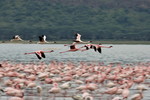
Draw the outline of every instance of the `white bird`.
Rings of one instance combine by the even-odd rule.
[[[44,35],[40,36],[39,37],[39,42],[37,43],[48,43],[46,40],[46,36]]]
[[[23,41],[19,35],[16,35],[12,37],[14,38],[10,39],[12,40],[10,41],[17,40]]]
[[[64,84],[60,85],[60,88],[65,89],[69,89],[71,87],[71,83],[69,82],[65,82],[67,83],[62,83]]]
[[[73,44],[80,43],[89,43],[93,41],[89,41],[85,42],[81,40],[81,35],[78,33],[75,34],[75,39],[73,43]]]

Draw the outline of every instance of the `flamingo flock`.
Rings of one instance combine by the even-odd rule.
[[[100,44],[91,44],[92,41],[88,41],[86,42],[81,40],[81,35],[78,33],[76,33],[75,36],[75,41],[74,39],[72,44],[66,44],[63,46],[68,46],[71,48],[69,50],[65,51],[61,51],[60,53],[72,52],[79,51],[85,51],[90,49],[94,49],[95,52],[99,51],[97,52],[102,53],[102,49],[100,48],[112,48],[112,46],[104,46]],[[25,55],[30,54],[35,54],[40,61],[41,59],[46,57],[45,54],[45,53],[50,52],[54,52],[54,50],[49,51],[45,51],[40,50],[36,51],[29,53],[24,53]],[[44,35],[40,36],[39,35],[40,43],[46,43],[46,36]],[[76,45],[80,43],[87,43],[83,46],[79,47],[76,47],[78,46]]]
[[[119,63],[112,63],[108,64],[92,62],[82,62],[74,63],[70,61],[66,62],[51,61],[47,64],[43,62],[39,62],[35,63],[33,62],[26,64],[22,63],[18,63],[6,61],[0,61],[0,99],[6,96],[10,100],[61,100],[61,99],[65,100],[69,99],[70,100],[140,100],[144,99],[144,92],[150,90],[150,62],[144,63],[131,64],[127,64],[123,65]],[[66,44],[63,46],[70,46],[70,50],[62,51],[60,53],[72,52],[81,51],[83,52],[92,49],[96,52],[102,53],[102,48],[112,48],[112,46],[104,46],[101,44],[93,44],[92,41],[82,41],[80,33],[76,33],[72,44]],[[26,55],[35,54],[39,60],[46,58],[45,53],[51,53],[55,50],[48,51],[38,50],[36,51],[27,53],[23,53]],[[46,36],[43,35],[39,37],[40,43],[46,42]],[[78,43],[84,43],[84,46],[78,47]]]
[[[45,100],[44,98],[48,98],[46,100],[60,100],[57,98],[71,98],[68,100],[142,100],[144,97],[144,91],[149,91],[150,85],[150,63],[141,63],[135,64],[123,65],[116,63],[112,63],[105,65],[104,63],[84,62],[79,62],[78,64],[68,61],[69,62],[64,62],[50,61],[49,65],[43,62],[26,64],[4,61],[0,62],[1,66],[0,67],[0,91],[1,97],[6,96],[8,97],[8,100],[38,100],[40,99],[34,99],[34,96],[42,99],[41,100]]]

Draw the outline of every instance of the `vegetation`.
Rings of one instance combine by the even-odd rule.
[[[23,39],[28,40],[37,40],[39,35],[45,34],[47,36],[47,40],[53,41],[56,40],[73,40],[73,33],[76,32],[82,34],[82,38],[86,40],[101,40],[105,39],[114,40],[131,40],[150,41],[150,0],[0,0],[0,40],[9,40],[16,34],[20,35]]]

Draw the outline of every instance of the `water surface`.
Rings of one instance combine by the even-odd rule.
[[[146,62],[150,61],[150,52],[149,54],[150,49],[150,45],[116,45],[108,44],[103,46],[107,46],[111,45],[114,47],[112,48],[102,48],[102,53],[94,52],[94,50],[93,49],[86,51],[83,52],[79,51],[75,52],[59,53],[59,52],[68,50],[70,48],[61,44],[0,44],[0,60],[3,61],[7,60],[16,62],[20,62],[27,63],[32,61],[35,62],[43,61],[48,63],[48,62],[53,60],[62,61],[70,61],[74,62],[83,61],[91,62],[91,61],[108,63],[112,62],[131,63],[142,62]],[[50,50],[54,50],[54,52],[46,54],[46,58],[41,60],[38,60],[36,56],[37,55],[31,54],[33,55],[24,55],[24,53],[32,52],[39,50],[43,50],[45,51]],[[83,46],[83,44],[79,44],[78,47]]]

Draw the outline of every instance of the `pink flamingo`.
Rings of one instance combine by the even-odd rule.
[[[61,86],[60,84],[60,88],[64,90],[65,91],[64,94],[64,98],[66,96],[67,92],[67,90],[71,88],[71,83],[70,82],[67,82],[63,83]]]
[[[25,100],[23,98],[17,97],[12,97],[8,100]]]
[[[71,45],[70,46],[70,50],[64,51],[59,53],[71,52],[80,51],[81,51],[84,49],[76,48],[76,46],[77,45],[73,44]]]
[[[140,91],[140,93],[133,94],[130,99],[133,100],[142,100],[143,99],[143,95]]]
[[[114,88],[110,88],[103,93],[101,94],[108,94],[112,96],[113,95],[117,93],[118,87],[112,87]]]
[[[3,90],[1,88],[1,91],[6,93],[7,95],[12,96],[23,97],[24,96],[24,92],[22,90],[13,88],[12,87],[8,87]]]
[[[122,92],[122,95],[124,99],[127,98],[128,98],[130,92],[128,88],[124,88]]]
[[[57,83],[53,83],[53,87],[47,92],[52,93],[54,94],[54,98],[52,99],[55,99],[55,95],[56,93],[60,93],[61,92],[61,88],[59,88]]]
[[[44,51],[41,50],[37,51],[29,53],[25,53],[25,55],[28,54],[35,54],[39,60],[40,59],[41,59],[46,57],[44,53],[55,52],[53,50],[49,51]]]
[[[112,48],[112,46],[103,46],[100,44],[87,44],[79,48],[87,47],[86,48],[86,49],[82,51],[90,50],[88,49],[94,49],[95,53],[97,50],[99,53],[103,53],[102,52],[101,48]]]
[[[110,94],[111,95],[116,94],[116,93],[118,89],[118,87],[112,87],[114,88],[110,88],[103,93],[106,94]]]

